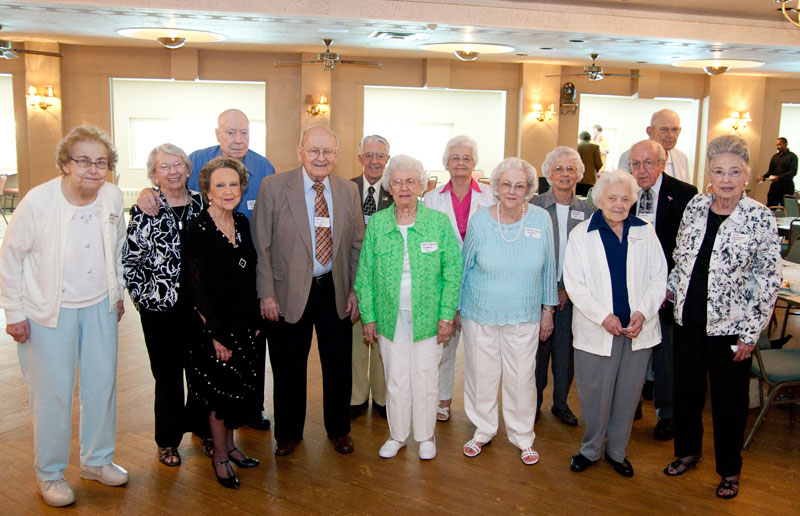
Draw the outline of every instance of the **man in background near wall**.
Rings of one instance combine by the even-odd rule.
[[[777,153],[772,156],[767,173],[762,176],[761,181],[771,181],[767,199],[767,206],[783,206],[783,197],[786,195],[794,195],[795,191],[794,182],[794,178],[797,173],[798,165],[798,157],[788,149],[788,140],[783,137],[779,137],[776,142]]]
[[[592,139],[592,143],[596,144],[600,147],[600,151],[602,159],[603,166],[597,170],[605,170],[606,165],[608,156],[610,149],[610,143],[608,139],[604,137],[603,133],[603,129],[601,125],[595,124],[593,127]]]
[[[353,325],[352,376],[352,389],[350,405],[350,418],[355,418],[365,411],[368,405],[371,392],[373,409],[382,418],[386,419],[386,390],[383,366],[378,346],[370,343],[364,339],[360,317]],[[375,212],[389,207],[393,201],[389,194],[383,190],[380,183],[385,167],[389,159],[390,146],[386,139],[378,135],[363,136],[359,146],[358,162],[363,166],[362,174],[351,180],[358,186],[361,196],[361,203],[365,226]]]
[[[577,150],[585,167],[584,175],[580,182],[576,186],[576,195],[585,196],[590,188],[595,184],[597,177],[597,172],[602,169],[603,164],[601,152],[599,145],[591,143],[591,134],[587,131],[582,131],[579,136],[580,140]]]
[[[650,126],[645,129],[649,139],[661,144],[667,155],[664,171],[666,175],[690,184],[694,184],[690,173],[687,156],[675,146],[681,131],[680,117],[676,112],[670,109],[664,109],[652,114]],[[626,170],[630,173],[629,162],[631,161],[630,150],[623,153],[619,161],[618,168]]]

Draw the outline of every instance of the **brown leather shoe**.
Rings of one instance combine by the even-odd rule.
[[[354,445],[352,439],[348,434],[344,436],[330,438],[333,444],[336,451],[343,454],[352,453],[354,449]]]
[[[297,442],[293,440],[288,440],[286,441],[277,441],[274,452],[276,456],[286,456],[292,454],[295,450]]]

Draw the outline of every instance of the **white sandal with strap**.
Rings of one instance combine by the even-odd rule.
[[[539,462],[539,456],[538,452],[529,447],[521,451],[521,458],[522,462],[526,465],[533,465]]]
[[[447,422],[450,418],[450,407],[438,407],[436,417],[437,421],[442,422]]]
[[[463,451],[464,455],[471,458],[475,457],[481,453],[483,446],[489,445],[492,441],[484,442],[480,442],[472,439],[463,445]]]

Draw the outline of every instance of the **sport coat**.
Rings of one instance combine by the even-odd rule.
[[[258,254],[257,287],[259,298],[277,297],[282,314],[286,322],[295,323],[301,318],[307,303],[312,280],[314,252],[303,185],[302,166],[289,171],[266,177],[261,184],[252,220],[253,238]],[[346,308],[347,296],[353,288],[365,228],[360,200],[361,193],[353,182],[332,173],[329,177],[333,207],[332,234],[332,273],[335,290],[336,306],[339,317],[343,318],[347,315]]]
[[[580,182],[582,184],[594,185],[597,178],[597,171],[603,168],[603,163],[602,156],[599,145],[587,141],[583,141],[578,144],[577,150],[585,167],[584,175]]]
[[[378,198],[377,211],[387,208],[393,203],[393,199],[390,194],[383,189],[380,180],[378,183]],[[363,205],[363,174],[357,176],[351,180],[358,185],[359,198]]]

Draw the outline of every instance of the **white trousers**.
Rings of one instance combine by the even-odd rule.
[[[411,310],[399,310],[394,341],[378,334],[378,340],[382,357],[386,383],[386,409],[391,438],[400,442],[406,442],[413,421],[414,439],[419,442],[429,440],[434,434],[438,401],[438,367],[442,354],[442,346],[438,344],[436,336],[413,343],[413,330]]]
[[[443,344],[443,352],[441,362],[439,366],[439,400],[451,400],[453,397],[456,354],[461,332],[459,330],[454,332],[449,340]]]
[[[532,447],[535,436],[534,429],[537,394],[535,378],[536,355],[539,341],[539,323],[521,323],[499,326],[484,325],[468,319],[462,319],[465,361],[464,400],[465,412],[476,428],[473,438],[480,442],[489,442],[498,432],[498,391],[502,376],[502,394],[503,416],[509,441],[520,449]]]

